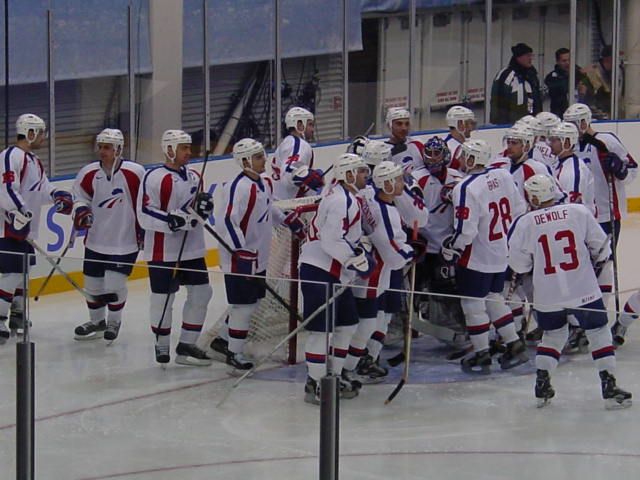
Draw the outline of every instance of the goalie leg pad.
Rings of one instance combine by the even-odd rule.
[[[551,373],[556,369],[563,349],[567,341],[569,334],[568,326],[566,323],[562,327],[551,330],[545,330],[541,340],[537,347],[535,361],[536,369],[549,371]]]

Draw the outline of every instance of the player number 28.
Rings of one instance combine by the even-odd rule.
[[[561,261],[558,265],[562,271],[570,271],[579,267],[579,261],[576,246],[575,238],[573,232],[569,230],[563,230],[555,233],[554,237],[553,237],[556,242],[562,242],[563,246],[563,253],[569,257],[569,261]],[[556,267],[553,265],[551,257],[551,251],[548,234],[543,234],[538,238],[538,242],[541,246],[545,259],[544,274],[549,275],[555,274],[557,271]]]
[[[511,221],[511,213],[509,200],[505,197],[503,197],[497,202],[490,202],[489,207],[492,217],[490,222],[489,237],[490,242],[503,238],[503,234],[507,234]],[[496,228],[498,225],[498,221],[501,221],[502,229]]]

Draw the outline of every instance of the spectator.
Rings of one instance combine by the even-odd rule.
[[[599,61],[584,69],[584,77],[582,81],[585,87],[584,97],[580,99],[592,108],[594,117],[601,119],[605,119],[609,117],[611,105],[612,56],[612,47],[606,44],[602,49]]]
[[[550,99],[550,111],[561,118],[564,112],[569,107],[569,81],[570,59],[570,50],[564,47],[559,49],[555,52],[556,64],[553,71],[546,76],[544,81],[548,88]],[[585,83],[582,81],[583,73],[582,69],[576,65],[575,82],[578,89],[582,88],[581,93],[585,90],[582,86]]]
[[[508,67],[500,71],[496,76],[493,83],[491,95],[491,109],[490,122],[496,124],[511,124],[527,114],[535,115],[542,110],[542,102],[539,81],[537,71],[532,65],[533,55],[533,49],[524,43],[519,43],[511,48],[513,54]]]

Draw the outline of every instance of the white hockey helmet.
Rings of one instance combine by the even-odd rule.
[[[248,168],[253,170],[252,158],[254,155],[262,153],[266,155],[263,145],[259,141],[249,138],[244,138],[235,143],[233,147],[233,156],[234,160],[240,167],[242,169]],[[245,160],[248,162],[248,166],[243,165]]]
[[[311,112],[304,108],[300,107],[293,107],[288,110],[285,116],[285,125],[287,130],[292,128],[299,132],[299,133],[303,133],[306,127],[308,121],[314,121],[314,116]],[[298,130],[297,123],[298,125],[298,121],[302,122],[303,126],[302,130]]]
[[[556,199],[558,193],[557,189],[556,182],[551,176],[544,174],[536,174],[525,181],[524,188],[527,200],[533,207],[537,207],[541,204]]]
[[[108,144],[112,145],[115,151],[115,155],[116,159],[122,155],[124,143],[124,137],[122,133],[119,129],[114,129],[106,128],[101,131],[96,137],[96,144]]]
[[[185,132],[181,130],[167,130],[162,134],[161,144],[162,150],[167,158],[173,161],[176,155],[178,145],[183,144],[191,144],[192,140],[191,136]],[[169,147],[173,148],[172,149],[173,154],[172,157],[169,153]]]
[[[390,107],[387,111],[385,120],[388,128],[391,129],[394,120],[405,119],[411,119],[411,114],[407,108],[401,107]]]
[[[376,166],[383,162],[391,159],[391,153],[393,146],[385,142],[378,140],[369,140],[365,145],[362,154],[362,159],[364,163],[370,166]]]
[[[34,114],[28,113],[19,116],[16,122],[16,135],[23,135],[30,145],[41,131],[46,134],[46,125],[43,119]],[[34,131],[33,139],[29,139],[29,131]]]
[[[385,182],[389,181],[393,181],[397,178],[403,176],[403,170],[401,167],[390,161],[383,161],[373,169],[372,179],[374,184],[378,188],[389,194],[393,193],[393,188],[389,192],[385,187]]]
[[[580,103],[575,103],[567,108],[563,115],[563,120],[566,122],[570,122],[577,125],[579,130],[582,120],[586,121],[587,127],[590,126],[592,119],[592,114],[591,110],[587,105]]]
[[[465,161],[472,156],[474,159],[474,163],[472,167],[467,166],[469,169],[478,166],[485,166],[491,161],[492,153],[490,145],[485,141],[481,139],[472,139],[466,141],[462,146],[462,151]]]
[[[335,180],[350,183],[347,179],[347,173],[351,172],[354,178],[354,182],[359,168],[363,167],[367,168],[361,157],[355,154],[346,153],[339,156],[334,162],[333,167]]]
[[[548,137],[550,130],[559,124],[561,120],[558,116],[550,112],[541,112],[536,115],[536,118],[540,123],[545,132],[542,136]]]
[[[451,128],[457,128],[459,121],[471,120],[475,122],[475,116],[474,112],[470,109],[466,107],[462,106],[453,106],[447,111],[446,116],[447,125]]]
[[[511,139],[512,140],[518,140],[522,141],[525,148],[525,152],[529,151],[533,147],[534,139],[534,134],[531,128],[523,122],[521,123],[518,122],[511,127],[512,128],[507,129],[503,138],[504,143]]]
[[[569,150],[576,146],[579,136],[577,126],[573,123],[568,122],[560,122],[557,126],[550,130],[549,135],[549,139],[556,138],[561,140],[564,149],[565,140],[569,138],[570,144]]]
[[[526,115],[517,121],[513,126],[520,125],[524,125],[530,129],[532,133],[535,137],[542,136],[546,136],[547,130],[537,118],[531,115]]]

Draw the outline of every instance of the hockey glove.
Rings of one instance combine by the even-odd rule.
[[[423,238],[419,237],[417,239],[408,241],[408,244],[412,247],[413,251],[413,256],[412,261],[416,263],[422,263],[425,259],[427,248],[427,243]]]
[[[306,238],[305,229],[304,223],[300,219],[298,213],[294,210],[288,214],[285,218],[283,222],[299,240],[303,240]]]
[[[56,212],[65,215],[71,215],[73,208],[73,199],[72,194],[66,191],[62,190],[57,190],[52,193],[52,199],[53,199]]]
[[[368,141],[368,138],[364,136],[356,136],[351,143],[347,148],[346,153],[351,153],[356,154],[361,156],[364,150],[365,145]]]
[[[234,273],[246,275],[252,275],[256,272],[257,260],[257,253],[251,250],[242,249],[233,250],[231,261],[231,272]]]
[[[6,232],[7,236],[16,240],[25,240],[28,236],[30,232],[30,224],[32,217],[32,213],[29,211],[23,211],[15,210],[8,213],[9,220],[6,224]]]
[[[358,246],[364,250],[366,254],[372,254],[374,247],[369,237],[365,235],[362,235],[360,239],[359,244]]]
[[[196,195],[195,200],[194,209],[199,216],[205,219],[207,219],[214,209],[214,205],[211,193],[201,192]]]
[[[602,160],[602,166],[605,173],[614,175],[618,180],[624,180],[628,174],[627,166],[623,160],[616,154],[612,152],[608,152]]]
[[[86,205],[79,205],[75,210],[73,218],[73,225],[76,230],[83,230],[91,228],[94,219],[92,211],[90,207]]]
[[[453,236],[451,235],[445,238],[442,243],[441,254],[444,261],[448,263],[457,263],[460,258],[462,254],[461,250],[453,246]]]
[[[311,169],[305,165],[296,169],[293,173],[293,184],[299,187],[306,187],[312,190],[319,191],[324,185],[324,179],[320,170]]]
[[[359,247],[354,250],[354,256],[345,262],[345,266],[347,269],[355,271],[358,276],[363,279],[367,279],[374,270],[376,266],[376,262],[372,255],[366,252],[361,248]]]
[[[198,225],[198,221],[192,214],[185,212],[181,210],[176,210],[170,213],[169,213],[167,222],[169,227],[172,232],[176,232],[182,230],[186,231],[194,228]]]

